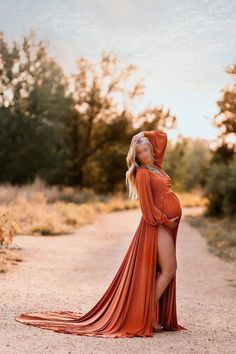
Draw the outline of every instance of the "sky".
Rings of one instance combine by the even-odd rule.
[[[226,67],[236,63],[236,1],[222,0],[161,0],[91,0],[87,1],[75,0],[9,0],[0,2],[0,30],[10,42],[14,40],[19,41],[32,30],[36,31],[37,38],[49,40],[49,51],[63,68],[66,74],[72,73],[75,69],[75,60],[81,56],[98,63],[103,51],[115,54],[120,62],[137,65],[137,77],[144,80],[146,88],[144,97],[137,102],[137,109],[149,106],[163,105],[164,109],[169,109],[177,118],[177,127],[169,133],[173,137],[180,134],[186,137],[199,137],[213,140],[217,135],[217,131],[211,123],[211,117],[218,111],[216,102],[221,96],[221,90],[231,85],[233,81],[225,71]]]

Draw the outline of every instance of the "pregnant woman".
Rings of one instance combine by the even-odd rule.
[[[176,241],[178,228],[182,213],[179,200],[171,188],[172,180],[162,169],[162,164],[167,143],[167,134],[160,130],[141,132],[133,137],[127,157],[128,170],[126,174],[126,182],[129,189],[129,194],[131,198],[138,196],[140,203],[142,215],[138,227],[119,267],[110,285],[97,303],[84,316],[79,313],[68,311],[54,311],[27,313],[16,316],[16,320],[22,323],[58,332],[78,335],[108,337],[153,337],[153,332],[166,331],[178,331],[186,328],[177,323],[176,296]]]

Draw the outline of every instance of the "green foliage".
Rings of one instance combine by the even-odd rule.
[[[219,129],[218,142],[218,148],[212,153],[212,157],[210,163],[210,167],[205,191],[205,195],[209,198],[208,214],[213,215],[236,215],[236,209],[236,148],[235,139],[236,133],[236,65],[226,68],[226,72],[231,75],[234,81],[232,87],[222,90],[222,97],[217,102],[219,110],[217,114],[213,118],[213,124]]]
[[[210,156],[209,149],[207,141],[200,139],[187,139],[180,136],[175,143],[170,142],[168,145],[166,157],[165,162],[165,167],[167,172],[172,178],[174,182],[174,186],[175,190],[181,192],[185,192],[193,190],[194,188],[203,187],[205,183],[209,166],[209,162]]]
[[[231,162],[228,166],[226,173],[228,172],[228,175],[225,181],[224,186],[224,197],[223,210],[225,214],[236,214],[236,155],[234,155],[234,157]]]
[[[2,68],[0,74],[0,158],[1,172],[0,181],[20,184],[31,181],[38,175],[50,183],[63,178],[63,170],[66,154],[65,143],[67,135],[66,122],[69,107],[66,95],[66,80],[61,69],[53,59],[48,56],[45,42],[36,42],[33,32],[29,37],[24,39],[20,45],[15,43],[11,49],[1,35],[0,39],[0,59]]]
[[[210,215],[214,215],[221,214],[223,210],[223,201],[224,193],[223,189],[224,183],[226,176],[225,171],[226,173],[226,167],[224,163],[220,163],[222,164],[215,164],[211,167],[210,171],[205,188],[205,194],[208,198],[209,201],[208,212]]]
[[[218,110],[217,114],[213,116],[213,123],[219,130],[219,138],[223,143],[228,137],[232,136],[235,140],[236,128],[236,63],[234,65],[227,67],[225,71],[231,76],[234,82],[232,86],[221,90],[222,96],[217,102]]]
[[[210,169],[209,172],[205,189],[205,195],[209,198],[208,214],[213,215],[223,215],[232,214],[232,215],[236,213],[236,182],[236,157],[235,155],[230,163],[226,164],[222,162],[213,164]]]
[[[83,58],[78,60],[76,73],[72,76],[73,82],[72,94],[73,100],[73,107],[71,113],[68,117],[67,122],[71,145],[67,175],[69,184],[76,186],[78,185],[93,188],[99,193],[112,192],[125,188],[126,157],[130,141],[135,132],[134,126],[134,122],[139,122],[139,129],[143,129],[145,122],[150,121],[149,125],[156,129],[158,124],[166,125],[167,119],[170,125],[174,120],[169,111],[165,112],[162,107],[158,108],[157,107],[146,109],[136,115],[132,114],[130,110],[131,105],[143,94],[144,85],[140,82],[136,83],[132,83],[132,75],[135,69],[133,65],[124,66],[118,63],[114,56],[103,53],[98,67],[93,63]]]

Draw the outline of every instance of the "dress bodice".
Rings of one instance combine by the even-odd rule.
[[[160,201],[163,194],[167,193],[172,191],[172,180],[166,173],[162,168],[158,167],[162,174],[157,174],[156,174],[140,165],[140,169],[144,169],[149,174],[150,178],[150,184],[155,204],[158,205],[160,204]]]

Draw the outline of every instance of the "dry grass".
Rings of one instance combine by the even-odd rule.
[[[11,270],[13,267],[15,265],[22,261],[21,255],[19,250],[4,249],[0,249],[0,273],[5,273]]]
[[[178,197],[180,200],[182,206],[185,207],[196,207],[207,206],[208,202],[208,200],[207,198],[202,196],[202,191],[198,189],[197,189],[190,192],[188,192],[176,193]]]
[[[21,259],[21,251],[18,249],[10,249],[14,234],[31,235],[56,235],[73,233],[80,227],[89,223],[92,223],[97,213],[106,212],[131,208],[138,207],[138,202],[125,201],[122,195],[110,196],[97,196],[90,190],[85,189],[81,191],[71,188],[59,188],[53,187],[49,188],[45,187],[41,181],[37,180],[34,184],[20,188],[7,185],[0,187],[0,273],[9,272]]]
[[[124,194],[110,195],[97,195],[90,189],[83,189],[67,187],[59,187],[55,186],[51,187],[46,186],[42,180],[36,179],[34,183],[20,187],[13,186],[8,184],[0,186],[0,216],[8,212],[17,234],[58,235],[62,234],[73,233],[78,228],[93,221],[97,213],[136,208],[139,207],[139,201],[132,201],[125,199]],[[200,192],[197,191],[193,193],[185,193],[177,194],[183,207],[189,207],[206,205],[207,201],[202,197]]]
[[[9,184],[0,186],[0,220],[2,215],[7,215],[7,223],[4,223],[4,228],[0,226],[0,245],[6,245],[12,242],[13,234],[29,235],[57,235],[73,233],[82,226],[92,222],[98,213],[107,213],[127,209],[131,209],[139,207],[139,201],[132,201],[125,199],[124,194],[108,195],[97,195],[90,189],[83,189],[67,187],[59,187],[55,186],[51,187],[46,186],[42,180],[36,179],[34,183],[21,187],[13,186]],[[16,264],[18,257],[20,260],[20,250],[9,250],[2,251],[0,258],[0,271],[2,272],[9,268],[10,264]],[[203,205],[205,202],[197,192],[195,195],[188,193],[178,195],[183,206],[190,206]],[[5,230],[12,230],[11,234]]]
[[[97,213],[106,212],[131,208],[138,207],[139,203],[136,201],[125,200],[121,194],[113,196],[97,196],[92,190],[86,189],[80,190],[75,188],[63,187],[46,187],[42,181],[36,180],[33,184],[22,187],[22,188],[9,185],[0,186],[0,216],[8,211],[10,218],[14,221],[14,225],[17,234],[58,235],[62,234],[73,233],[78,228],[93,221]]]
[[[218,217],[194,216],[195,217],[187,216],[186,218],[192,226],[197,227],[203,236],[206,237],[209,246],[209,250],[218,256],[228,261],[236,263],[236,222],[235,218],[231,217],[220,218]]]

